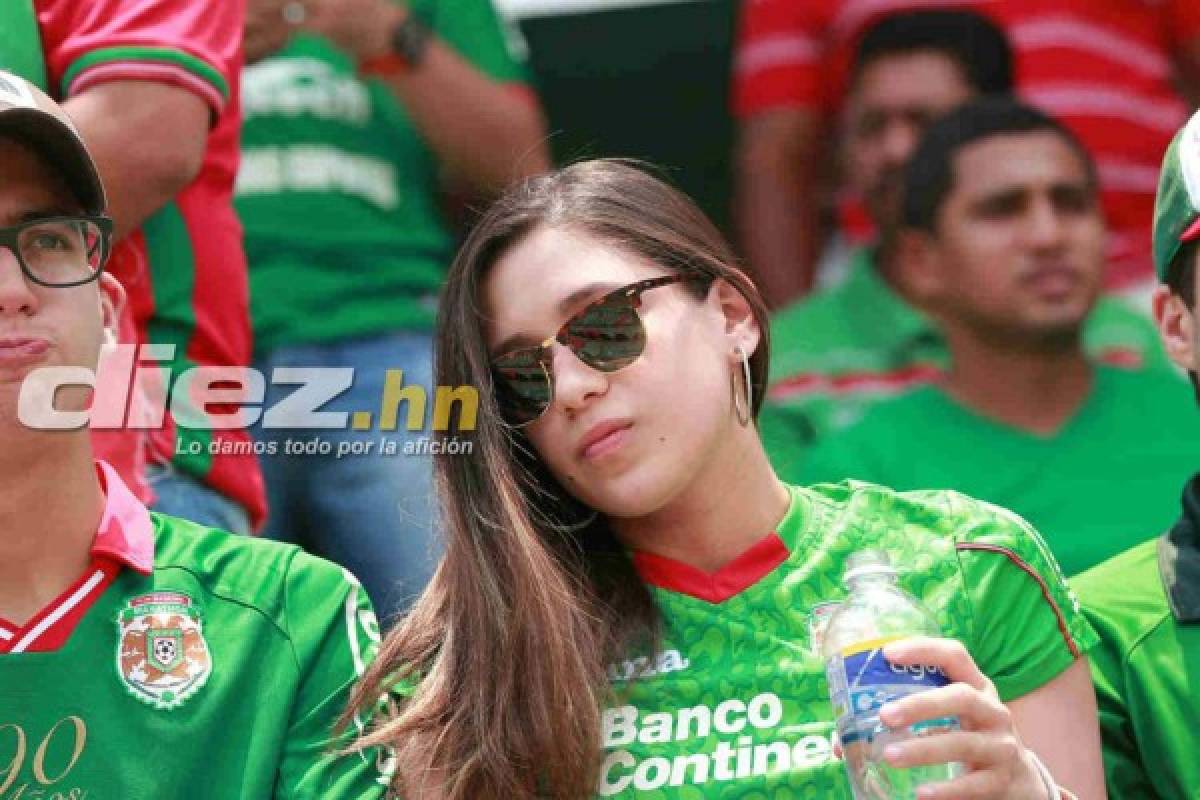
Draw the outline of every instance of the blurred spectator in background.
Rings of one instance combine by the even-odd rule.
[[[246,274],[239,227],[231,204],[237,159],[238,93],[243,3],[162,0],[23,0],[0,4],[0,66],[21,75],[54,96],[73,119],[99,166],[119,241],[107,267],[128,291],[127,318],[122,321],[122,341],[174,346],[174,359],[143,358],[164,368],[152,384],[133,388],[135,397],[144,389],[161,409],[173,377],[194,366],[248,365],[251,350]],[[149,461],[155,510],[244,534],[266,514],[262,478],[246,431],[209,430],[191,414],[194,428],[177,425],[169,410],[164,424],[148,431],[124,430],[99,435],[97,455],[121,466],[122,473],[146,500],[145,476],[132,473]],[[187,387],[178,387],[176,403],[187,399]]]
[[[435,564],[430,456],[405,454],[404,442],[427,438],[432,410],[432,329],[438,292],[453,252],[452,236],[438,208],[444,177],[485,196],[501,190],[508,181],[549,168],[541,111],[523,68],[510,53],[498,17],[487,0],[416,0],[408,5],[381,0],[309,0],[305,3],[250,0],[247,60],[261,59],[245,70],[244,155],[237,187],[237,205],[246,229],[257,365],[269,376],[275,368],[339,367],[353,370],[353,386],[323,410],[372,414],[364,431],[357,420],[337,431],[260,428],[257,433],[276,449],[263,457],[271,511],[265,532],[272,537],[294,541],[351,569],[362,581],[385,620],[403,608],[424,586]],[[404,430],[413,399],[399,408],[398,431],[381,435],[399,444],[396,454],[379,453],[388,369],[402,370],[403,385],[422,388],[428,400],[420,430]],[[316,437],[335,444],[328,455],[286,455],[286,444]],[[373,445],[373,453],[338,457],[337,444],[356,440]],[[294,389],[271,386],[266,406]]]
[[[1097,162],[1110,230],[1106,284],[1111,289],[1132,293],[1152,286],[1152,267],[1147,256],[1158,163],[1171,135],[1185,120],[1187,107],[1172,86],[1177,82],[1188,96],[1200,91],[1200,4],[1192,0],[978,0],[743,0],[735,66],[733,109],[740,122],[735,213],[745,254],[775,308],[810,290],[826,234],[820,212],[832,202],[822,181],[835,139],[831,134],[846,88],[850,61],[861,32],[884,14],[923,6],[976,7],[1003,26],[1015,46],[1018,90],[1025,99],[1062,119],[1083,141]],[[862,232],[863,223],[843,220],[843,227]]]
[[[968,100],[981,95],[1003,93],[1011,89],[1010,52],[1002,32],[984,17],[969,11],[910,11],[881,19],[863,36],[854,65],[848,101],[847,177],[853,190],[864,197],[879,237],[876,243],[855,250],[847,280],[779,311],[772,320],[771,385],[759,425],[778,456],[787,448],[787,463],[798,463],[803,449],[828,433],[855,422],[873,403],[937,378],[949,362],[945,341],[932,319],[917,309],[895,266],[894,245],[898,225],[902,172],[927,124]],[[1100,357],[1166,364],[1151,321],[1115,299],[1101,299],[1085,329],[1086,350]]]
[[[1200,477],[1197,473],[1184,489],[1182,515],[1169,531],[1077,577],[1073,582],[1085,613],[1102,639],[1089,654],[1098,702],[1109,796],[1115,800],[1182,799],[1200,797],[1200,764],[1195,726],[1200,710],[1197,677],[1200,673]],[[1196,303],[1200,288],[1200,118],[1196,114],[1173,142],[1164,161],[1154,224],[1154,257],[1159,278],[1164,282],[1154,297],[1154,312],[1171,358],[1196,381],[1200,368],[1200,321]],[[1194,465],[1200,465],[1200,448],[1195,448]]]
[[[951,488],[1014,510],[1036,526],[1069,576],[1162,532],[1171,522],[1171,506],[1179,481],[1195,465],[1200,419],[1183,402],[1179,378],[1163,371],[1138,371],[1095,363],[1081,347],[1082,327],[1103,286],[1104,230],[1093,164],[1073,134],[1043,113],[1004,99],[990,99],[965,106],[931,126],[904,175],[903,229],[897,245],[897,265],[914,293],[938,315],[953,361],[944,379],[876,406],[856,425],[820,443],[798,469],[804,482],[855,478],[903,489]]]

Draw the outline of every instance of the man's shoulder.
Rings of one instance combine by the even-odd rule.
[[[306,553],[298,546],[264,539],[242,536],[172,516],[151,512],[155,530],[155,572],[186,572],[215,599],[256,609],[275,621],[282,621],[289,590],[296,585],[318,585],[332,590],[350,587],[345,570],[332,563]]]
[[[1141,543],[1073,577],[1071,581],[1085,607],[1100,613],[1131,611],[1135,607],[1170,613],[1159,570],[1158,553],[1158,539],[1154,538]]]
[[[844,480],[837,483],[818,484],[800,489],[825,507],[826,512],[868,519],[871,527],[911,526],[931,531],[957,544],[974,540],[990,538],[1009,540],[1006,544],[1016,544],[1032,532],[1032,528],[1018,515],[1004,508],[954,490],[898,490],[882,485],[856,480]]]
[[[1140,646],[1164,624],[1173,619],[1159,571],[1158,552],[1159,539],[1155,538],[1133,547],[1074,577],[1070,581],[1090,622],[1109,644],[1119,648],[1127,654]]]

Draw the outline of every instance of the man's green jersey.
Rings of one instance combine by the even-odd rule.
[[[1054,434],[1039,436],[985,417],[957,403],[936,386],[925,386],[875,406],[858,424],[828,438],[800,457],[779,441],[765,441],[776,470],[785,479],[805,483],[853,478],[904,489],[951,488],[1011,509],[1030,521],[1045,538],[1064,571],[1071,576],[1164,531],[1170,524],[1178,484],[1195,469],[1200,420],[1186,400],[1175,375],[1098,366],[1091,391],[1080,409]]]
[[[386,764],[376,752],[345,756],[334,753],[334,723],[345,707],[350,689],[378,647],[379,631],[366,595],[349,572],[286,545],[239,537],[145,510],[105,465],[106,509],[85,576],[21,626],[0,619],[0,800],[67,798],[74,800],[224,800],[382,798],[386,790]]]
[[[1166,536],[1145,543],[1073,579],[1085,613],[1101,640],[1089,655],[1097,694],[1109,796],[1115,800],[1182,800],[1200,797],[1200,737],[1195,730],[1200,716],[1200,478],[1198,474],[1185,492],[1183,517]]]
[[[595,796],[663,800],[849,800],[852,791],[833,749],[834,720],[819,643],[828,612],[847,595],[841,581],[849,555],[866,548],[883,549],[900,571],[899,583],[931,609],[945,635],[962,641],[1006,702],[1026,694],[1053,680],[1094,644],[1095,639],[1046,546],[1030,526],[1012,513],[952,492],[899,493],[864,483],[791,488],[791,507],[773,532],[725,567],[711,574],[660,556],[635,552],[634,563],[652,590],[664,620],[661,651],[610,665],[614,699],[602,714],[604,751]]]
[[[244,69],[242,89],[242,159],[236,187],[236,206],[245,228],[256,352],[265,353],[279,346],[377,334],[398,329],[432,330],[437,298],[453,251],[453,240],[441,213],[441,165],[414,120],[382,79],[359,77],[355,61],[321,36],[298,33],[282,51]],[[448,46],[491,79],[512,84],[514,92],[525,91],[526,72],[511,55],[502,25],[488,0],[413,0],[408,7]]]
[[[950,363],[948,348],[935,323],[901,298],[879,275],[873,249],[856,250],[847,279],[842,284],[785,308],[774,316],[771,323],[771,360],[768,396],[758,422],[764,439],[792,452],[797,458],[818,440],[859,420],[875,404],[938,378]],[[1116,298],[1101,298],[1084,328],[1085,350],[1099,362],[1167,371],[1168,363],[1151,320]]]

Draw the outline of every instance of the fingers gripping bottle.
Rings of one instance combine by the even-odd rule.
[[[883,552],[868,550],[851,555],[844,578],[850,594],[831,616],[823,635],[823,651],[831,697],[846,766],[856,800],[914,800],[920,784],[949,780],[962,773],[961,765],[948,764],[900,769],[891,767],[882,759],[885,746],[915,737],[960,729],[957,718],[949,717],[922,722],[903,729],[888,729],[878,718],[879,709],[887,702],[949,684],[940,667],[892,666],[881,653],[884,643],[917,635],[940,636],[940,629],[931,614],[914,598],[896,585],[897,573]]]

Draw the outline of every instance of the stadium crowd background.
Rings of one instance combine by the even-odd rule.
[[[45,0],[1,41],[0,67],[17,70],[36,61],[11,43],[20,29],[42,40],[41,82],[69,97],[111,80],[164,82],[204,101],[184,110],[210,127],[189,130],[193,158],[151,207],[123,208],[124,178],[137,172],[103,144],[96,147],[118,211],[118,233],[126,240],[112,267],[130,287],[128,341],[177,343],[182,363],[356,368],[354,389],[329,409],[352,412],[379,403],[386,368],[404,369],[409,384],[429,384],[438,276],[477,209],[510,180],[581,158],[624,155],[655,163],[730,233],[777,316],[764,437],[780,474],[797,480],[867,478],[902,488],[960,488],[1030,516],[1071,575],[1163,533],[1177,515],[1179,489],[1197,467],[1200,421],[1184,378],[1166,363],[1149,319],[1153,208],[1162,154],[1200,96],[1200,6],[1190,1],[978,2],[984,28],[942,11],[956,3],[787,0],[682,2],[630,7],[513,5],[506,21],[482,0],[419,0],[370,26],[346,21],[379,7],[367,0],[248,0],[244,17],[223,11],[206,20],[203,2],[181,20],[149,10],[141,47],[173,47],[187,55],[164,68],[148,53],[122,62],[122,26],[146,23],[113,0],[108,18],[82,0]],[[108,450],[143,498],[180,517],[297,542],[359,574],[385,619],[401,613],[431,574],[438,548],[428,457],[191,457],[182,425],[166,432],[105,434]],[[888,261],[917,251],[918,210],[874,207],[895,185],[929,125],[971,99],[1008,92],[1058,119],[1045,121],[1010,107],[980,121],[975,140],[924,142],[927,171],[990,135],[1036,140],[1011,163],[1055,163],[1051,177],[1084,199],[1051,201],[1051,244],[1029,246],[1029,259],[1071,262],[1065,294],[1076,303],[1047,342],[1022,347],[1022,328],[988,328],[987,313],[1023,317],[943,277],[934,292]],[[929,99],[918,58],[931,55],[958,100]],[[990,50],[989,23],[1008,38],[1009,56]],[[1036,204],[1043,173],[1024,178],[1025,203]],[[229,202],[239,134],[242,146],[234,206]],[[432,68],[439,84],[422,89],[414,76]],[[130,97],[154,121],[155,97]],[[1105,215],[1087,198],[1097,176]],[[234,207],[245,230],[244,242],[230,233]],[[860,326],[854,310],[887,314]],[[1094,516],[1062,513],[1072,499]],[[914,462],[939,464],[933,472],[908,471]],[[259,440],[295,433],[254,429]],[[127,141],[141,159],[150,140]],[[84,139],[100,136],[82,119]],[[859,50],[871,30],[875,50]]]

